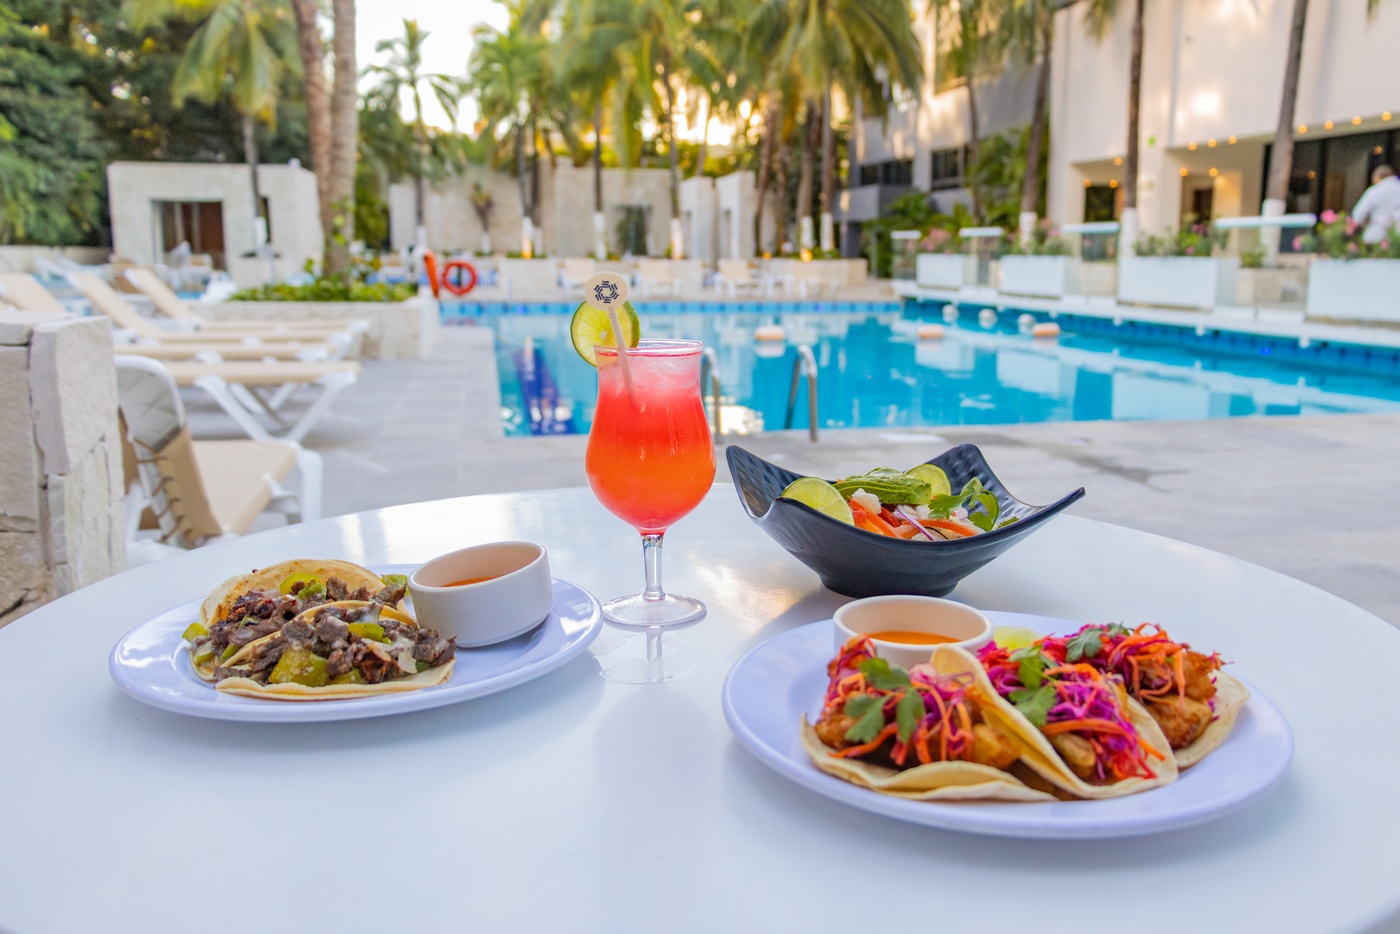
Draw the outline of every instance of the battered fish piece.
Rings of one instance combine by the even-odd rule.
[[[838,750],[844,749],[854,744],[845,738],[847,732],[856,722],[854,718],[849,717],[838,711],[832,711],[823,715],[814,726],[819,739],[824,744]]]
[[[1005,734],[983,721],[972,726],[973,740],[971,755],[972,761],[1002,770],[1008,769],[1020,756],[1019,750]]]
[[[1184,748],[1196,740],[1210,723],[1213,713],[1208,704],[1201,700],[1194,699],[1189,695],[1184,697],[1176,696],[1147,703],[1146,708],[1162,730],[1173,750]],[[1214,690],[1213,683],[1210,690],[1213,696]]]
[[[1210,657],[1192,650],[1188,650],[1183,665],[1185,679],[1184,690],[1186,697],[1196,701],[1207,701],[1216,695],[1216,686],[1211,675],[1220,665]]]
[[[1092,744],[1087,740],[1072,733],[1063,733],[1046,737],[1072,771],[1083,780],[1088,781],[1094,776],[1096,757]]]

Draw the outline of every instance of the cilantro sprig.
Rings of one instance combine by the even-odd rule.
[[[1054,660],[1044,653],[1037,644],[1012,651],[1008,659],[1018,664],[1018,678],[1023,686],[1010,692],[1008,699],[1029,721],[1039,728],[1046,724],[1048,713],[1057,698],[1054,686],[1046,681],[1044,671],[1054,665]]]
[[[914,687],[906,670],[878,657],[863,659],[858,666],[872,689],[894,693],[903,692],[895,706],[896,736],[901,743],[908,742],[926,712],[925,702],[920,692]],[[862,744],[872,742],[886,726],[885,706],[890,697],[861,692],[849,698],[843,708],[843,714],[855,721],[845,734],[846,740]]]
[[[1128,634],[1130,630],[1117,623],[1106,626],[1086,627],[1070,639],[1066,644],[1066,662],[1075,663],[1085,659],[1096,657],[1103,649],[1105,637],[1119,638]]]

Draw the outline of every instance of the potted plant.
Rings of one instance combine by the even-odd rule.
[[[1118,299],[1123,302],[1198,309],[1235,304],[1239,258],[1218,255],[1225,238],[1208,224],[1192,222],[1163,236],[1148,236],[1136,241],[1134,256],[1119,258]]]
[[[1400,232],[1394,229],[1378,243],[1367,243],[1361,238],[1355,221],[1347,215],[1325,210],[1320,217],[1321,224],[1313,234],[1296,238],[1295,249],[1320,254],[1313,259],[1308,270],[1306,315],[1312,318],[1400,322]]]
[[[934,228],[920,242],[916,262],[916,284],[920,287],[955,291],[975,282],[975,259],[963,253],[961,240],[953,233],[947,230]]]
[[[1055,228],[1043,224],[1034,229],[1029,243],[1023,244],[1013,237],[1004,247],[1000,260],[1000,274],[998,291],[1004,294],[1048,298],[1059,298],[1080,292],[1079,281],[1079,260],[1070,254],[1069,246]]]

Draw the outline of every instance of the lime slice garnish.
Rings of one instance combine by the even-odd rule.
[[[825,480],[814,477],[802,477],[792,482],[783,492],[781,496],[808,506],[817,511],[850,525],[854,525],[854,517],[846,500],[834,486]]]
[[[907,474],[930,485],[934,496],[951,494],[951,485],[945,472],[938,466],[931,464],[922,464],[908,471]]]
[[[1001,626],[995,628],[993,634],[993,640],[999,647],[1010,650],[1014,650],[1026,647],[1042,638],[1042,634],[1028,628],[1019,626]]]
[[[595,345],[614,345],[616,342],[611,321],[607,313],[585,302],[579,305],[571,320],[570,333],[574,348],[585,361],[596,368]],[[626,347],[637,347],[640,337],[640,321],[635,307],[629,302],[624,302],[618,313]]]

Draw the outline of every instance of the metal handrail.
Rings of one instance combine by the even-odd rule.
[[[717,439],[722,437],[721,408],[722,404],[722,383],[719,359],[716,351],[711,346],[702,349],[701,373],[700,378],[702,399],[710,400],[713,436]],[[705,395],[707,384],[711,392],[709,396]]]
[[[798,389],[803,376],[807,378],[809,418],[809,439],[813,442],[818,441],[819,430],[817,413],[818,409],[817,386],[817,367],[812,348],[806,344],[797,346],[793,368],[784,426],[785,430],[791,429],[793,421]]]

